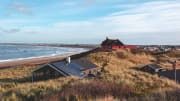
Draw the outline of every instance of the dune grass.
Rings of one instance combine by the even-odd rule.
[[[70,101],[68,100],[75,101],[82,101],[86,100],[92,101],[94,98],[98,101],[105,101],[103,100],[110,101],[118,100],[127,101],[153,101],[157,99],[165,101],[178,101],[176,94],[180,94],[179,91],[180,86],[173,81],[165,78],[159,78],[158,76],[143,72],[136,69],[142,66],[142,65],[150,63],[159,61],[156,57],[151,55],[146,52],[137,50],[114,50],[112,51],[98,51],[90,54],[85,57],[83,57],[98,65],[100,73],[99,77],[93,78],[89,78],[83,79],[74,77],[60,78],[49,80],[36,82],[32,83],[30,78],[32,70],[39,66],[23,66],[15,68],[7,69],[0,71],[0,97],[2,101],[38,101],[41,99],[45,101]]]
[[[148,73],[142,72],[137,70],[137,68],[141,67],[142,65],[152,63],[152,61],[156,61],[156,59],[155,57],[145,53],[135,54],[133,52],[126,50],[119,50],[117,51],[112,51],[111,53],[107,52],[101,52],[92,54],[87,57],[90,60],[94,63],[95,63],[102,69],[103,66],[106,72],[107,71],[109,75],[117,76],[119,80],[120,79],[126,82],[130,82],[128,83],[135,86],[141,86],[140,88],[134,87],[140,90],[146,89],[159,88],[178,86],[172,81],[167,79],[161,79],[157,76],[155,75],[151,75]],[[107,62],[104,61],[109,61]],[[139,84],[142,83],[141,85]],[[105,64],[107,65],[104,65]]]

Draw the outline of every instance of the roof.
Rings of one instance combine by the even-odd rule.
[[[149,67],[155,70],[160,69],[162,69],[162,67],[156,64],[149,64],[144,66],[141,68],[145,68]]]
[[[68,74],[68,75],[77,76],[81,77],[81,73],[80,68],[83,68],[81,66],[77,64],[72,62],[68,64],[69,63],[61,62],[57,62],[50,64],[59,70],[64,72]]]
[[[68,75],[81,77],[86,76],[82,74],[81,71],[89,69],[97,68],[98,67],[94,64],[85,59],[75,59],[77,60],[72,60],[72,62],[70,63],[68,63],[64,61],[54,62],[47,64],[48,65],[52,68],[55,68],[55,70],[61,73],[65,74],[65,76]],[[34,72],[40,69],[41,68],[45,67],[46,65],[43,66],[33,71]]]
[[[80,65],[81,66],[80,70],[83,71],[89,69],[96,68],[98,66],[94,64],[87,60],[87,59],[82,58],[80,59],[72,60],[72,62],[74,62]]]
[[[148,66],[152,68],[153,69],[161,69],[162,67],[156,64],[149,64]]]
[[[101,46],[108,45],[125,45],[118,39],[112,39],[106,38],[106,40],[104,40],[101,44]]]

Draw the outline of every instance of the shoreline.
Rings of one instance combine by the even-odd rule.
[[[20,60],[7,61],[1,62],[0,63],[0,70],[3,69],[5,69],[19,66],[28,65],[39,65],[55,61],[60,61],[70,56],[74,56],[73,55],[84,53],[82,52],[76,52],[74,53],[70,53],[62,55],[49,56],[41,57],[28,58]]]
[[[79,47],[75,45],[72,47],[68,47],[67,45],[67,48],[83,48],[87,50],[83,51],[69,53],[61,54],[50,55],[33,57],[22,58],[14,59],[4,60],[0,61],[0,70],[3,69],[11,68],[19,66],[28,65],[39,65],[47,63],[56,61],[60,61],[70,56],[78,55],[79,54],[84,54],[82,53],[90,51],[96,48],[89,48],[91,47],[87,48],[89,46],[83,47]],[[55,47],[62,47],[64,46],[59,46],[59,44],[54,45],[50,44],[13,44],[15,43],[11,44],[7,43],[4,44],[0,43],[0,45],[19,45],[34,46],[40,46]]]

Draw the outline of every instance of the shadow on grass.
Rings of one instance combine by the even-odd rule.
[[[23,83],[32,82],[32,81],[31,77],[26,77],[22,78],[18,78],[14,79],[10,78],[6,78],[0,79],[0,82],[5,83]]]
[[[130,67],[130,69],[138,71],[143,71],[139,68],[141,67]]]

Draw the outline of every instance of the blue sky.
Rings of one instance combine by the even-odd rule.
[[[11,42],[40,43],[99,43],[107,36],[111,38],[118,38],[125,43],[130,44],[180,44],[180,0],[75,0],[12,0],[0,0],[0,43]]]

